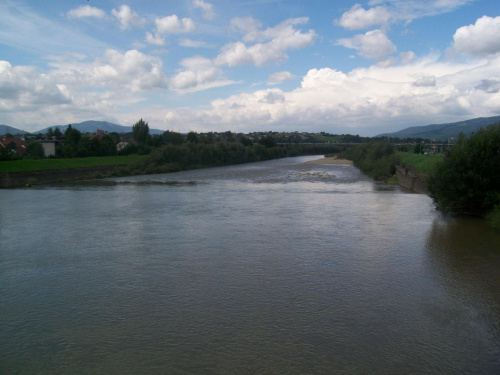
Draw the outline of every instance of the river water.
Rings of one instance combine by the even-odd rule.
[[[407,192],[396,186],[373,182],[352,166],[300,164],[315,157],[300,157],[243,165],[166,174],[63,184],[0,191],[0,374],[500,374],[500,237],[480,220],[447,218],[435,211],[430,197]]]

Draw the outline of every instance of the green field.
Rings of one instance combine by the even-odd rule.
[[[142,155],[128,155],[126,156],[89,157],[85,158],[57,159],[40,159],[36,160],[26,159],[10,161],[0,161],[0,173],[15,172],[24,172],[55,169],[90,167],[103,166],[124,165],[128,165],[145,157]]]
[[[406,165],[426,174],[430,174],[434,173],[437,164],[442,158],[444,154],[427,154],[429,155],[422,154],[418,154],[411,152],[397,152],[399,159],[402,164]]]

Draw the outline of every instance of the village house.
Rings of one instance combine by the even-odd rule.
[[[132,139],[122,139],[116,144],[116,148],[118,152],[122,150],[126,147],[130,145],[137,145],[137,142]]]
[[[26,146],[27,146],[26,142],[22,139],[15,137],[10,137],[8,138],[4,137],[0,137],[0,147],[7,148],[11,150],[11,151],[20,155],[25,155],[26,153]]]

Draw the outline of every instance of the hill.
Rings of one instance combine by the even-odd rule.
[[[481,127],[485,127],[489,125],[500,121],[500,116],[493,116],[495,117],[478,118],[452,123],[438,124],[434,124],[423,126],[410,127],[397,132],[380,134],[378,137],[386,136],[388,137],[411,138],[418,138],[442,140],[448,140],[452,138],[457,138],[461,131],[462,132],[469,136],[472,132],[476,132]]]
[[[115,132],[119,133],[123,132],[125,133],[132,132],[132,126],[124,126],[104,121],[86,121],[84,122],[71,124],[72,128],[76,129],[83,133],[95,133],[97,129],[103,130],[108,133]],[[63,134],[69,125],[55,125],[51,127],[53,130],[58,127]],[[156,129],[150,129],[150,134],[162,134],[164,131]],[[42,134],[46,133],[49,128],[48,127],[38,131],[34,134]]]
[[[13,135],[26,133],[25,131],[6,125],[0,125],[0,135],[4,135],[8,133],[12,134]]]

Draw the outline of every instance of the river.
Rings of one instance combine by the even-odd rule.
[[[429,197],[405,191],[399,187],[370,180],[353,166],[301,164],[315,157],[299,157],[243,165],[164,174],[58,184],[0,191],[0,374],[500,374],[500,236],[479,219],[449,218],[436,211]]]

